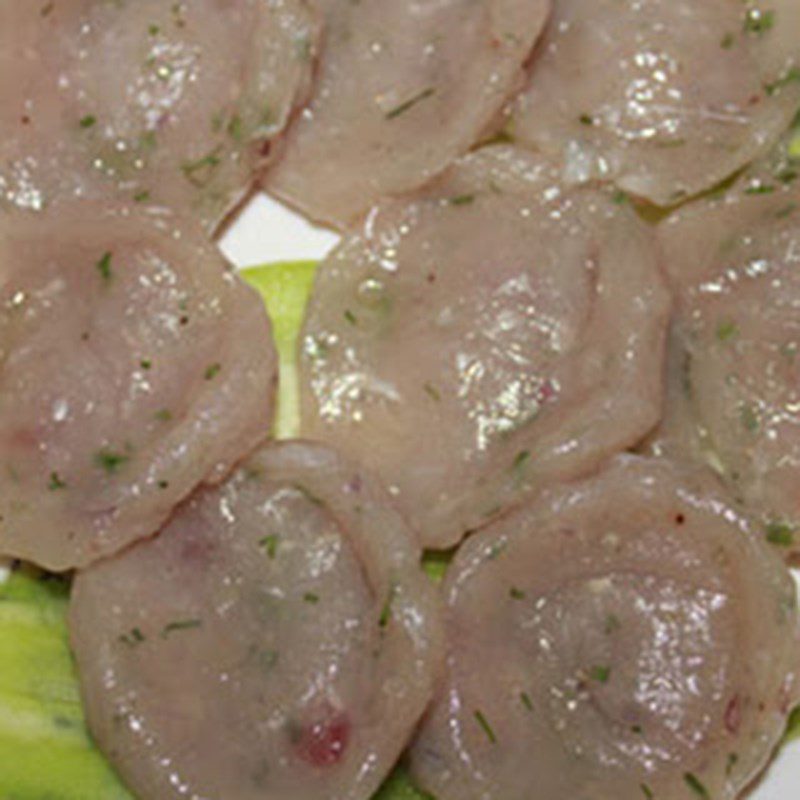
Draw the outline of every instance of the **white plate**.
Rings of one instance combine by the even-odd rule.
[[[321,259],[337,244],[338,236],[330,231],[310,225],[305,219],[268,197],[257,195],[222,240],[221,249],[239,267],[254,266],[271,262]],[[747,800],[800,800],[800,739],[786,746],[750,795]],[[795,572],[795,578],[800,584],[800,572]]]

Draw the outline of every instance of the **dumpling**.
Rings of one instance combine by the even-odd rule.
[[[412,3],[382,0],[360,3],[349,0],[318,0],[325,16],[326,34],[317,85],[310,104],[289,131],[284,155],[266,175],[265,188],[318,221],[341,227],[353,222],[381,197],[412,190],[428,181],[481,138],[512,93],[522,85],[524,64],[550,13],[551,0],[426,0]]]
[[[764,166],[740,181],[724,196],[689,205],[663,223],[660,232],[667,267],[679,298],[672,348],[672,376],[667,418],[658,435],[661,450],[702,458],[720,473],[734,494],[761,514],[763,536],[788,554],[800,552],[800,189],[791,182],[792,173],[778,161],[778,172],[769,177]]]
[[[789,124],[800,103],[800,5],[794,0],[778,0],[769,3],[729,0],[556,0],[551,24],[533,62],[530,82],[513,109],[510,129],[514,138],[559,160],[567,181],[609,179],[625,190],[659,205],[670,205],[713,186],[770,148]]]
[[[176,504],[200,483],[220,480],[234,463],[269,434],[278,366],[268,319],[259,295],[244,285],[199,234],[167,232],[145,217],[109,213],[106,208],[83,203],[50,216],[0,216],[0,552],[58,571],[86,565],[156,531]]]
[[[660,420],[664,344],[670,301],[659,274],[652,236],[630,208],[607,191],[563,188],[545,161],[523,150],[498,145],[464,157],[436,183],[421,193],[382,203],[319,268],[302,335],[301,372],[302,430],[362,459],[383,477],[428,547],[447,548],[542,485],[589,471],[605,458],[636,444]]]
[[[443,645],[437,589],[422,572],[420,546],[383,490],[357,467],[322,446],[292,441],[261,450],[223,486],[198,493],[182,507],[158,537],[78,575],[71,602],[70,625],[90,727],[101,748],[137,796],[151,800],[210,797],[247,800],[368,800],[391,770],[428,703],[443,667]]]
[[[471,538],[457,554],[444,583],[449,675],[412,751],[412,773],[421,786],[440,800],[554,800],[686,800],[691,797],[734,800],[764,767],[783,734],[791,706],[800,699],[800,633],[794,583],[783,563],[759,538],[709,474],[682,470],[667,462],[622,455],[602,473],[586,481],[548,490],[539,500]]]
[[[0,14],[0,48],[14,55],[12,83],[0,113],[0,189],[9,205],[39,210],[62,197],[110,194],[134,204],[166,205],[185,212],[212,231],[250,187],[256,171],[266,163],[273,138],[283,130],[293,109],[307,98],[320,24],[304,0],[197,0],[191,3],[138,0],[133,3],[112,3],[95,0],[61,0],[55,3],[9,3]]]

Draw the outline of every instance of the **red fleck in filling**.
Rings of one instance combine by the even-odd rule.
[[[298,730],[293,738],[293,744],[296,752],[300,759],[315,767],[326,768],[338,764],[343,758],[349,742],[351,733],[351,724],[348,716],[343,712],[328,708],[321,717]]]

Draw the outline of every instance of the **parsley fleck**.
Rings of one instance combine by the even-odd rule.
[[[394,600],[397,595],[398,588],[394,583],[390,588],[379,618],[379,627],[384,630],[388,625],[392,616],[392,607]]]
[[[646,783],[640,784],[640,788],[643,794],[647,800],[653,800],[654,796],[653,792],[650,787]]]
[[[129,633],[120,636],[119,641],[131,647],[135,647],[145,641],[145,637],[138,627],[134,627]]]
[[[226,129],[229,136],[237,142],[242,140],[243,136],[243,124],[240,115],[236,114],[231,116]]]
[[[485,716],[479,709],[474,712],[474,718],[492,744],[497,744],[497,738],[494,731]]]
[[[524,691],[520,693],[520,699],[523,705],[528,711],[533,712],[533,704],[530,696]]]
[[[168,409],[161,409],[154,414],[155,419],[161,422],[168,422],[172,420],[172,412]]]
[[[618,189],[614,193],[612,199],[614,203],[618,205],[622,205],[628,202],[629,198],[626,192]]]
[[[79,120],[79,124],[82,129],[88,129],[94,126],[97,121],[95,115],[86,115]]]
[[[735,35],[729,32],[723,36],[720,45],[723,49],[731,49],[735,41]]]
[[[710,797],[706,788],[698,778],[692,773],[688,772],[684,774],[684,780],[688,787],[700,797],[709,800]]]
[[[591,126],[595,124],[595,119],[590,115],[585,113],[580,115],[579,119],[580,123],[587,126]]]
[[[220,373],[222,369],[222,365],[219,363],[214,363],[207,368],[204,374],[204,378],[208,381],[212,380]]]
[[[759,420],[756,411],[752,405],[746,404],[742,406],[740,413],[741,422],[745,429],[750,432],[754,432],[758,430],[759,426]]]
[[[318,595],[312,592],[306,592],[303,596],[304,602],[314,605],[318,604],[320,599]]]
[[[721,342],[725,342],[730,340],[737,336],[739,332],[737,325],[732,321],[724,321],[719,324],[716,331],[717,339]]]
[[[775,12],[770,10],[764,11],[756,8],[752,8],[747,11],[745,18],[744,27],[744,32],[760,35],[770,30],[774,27],[775,19]]]
[[[122,466],[129,461],[129,456],[124,454],[114,452],[107,449],[102,449],[95,454],[94,458],[94,462],[96,466],[103,469],[107,474],[116,474]]]
[[[109,281],[112,277],[112,254],[110,251],[106,251],[101,257],[96,264],[96,267],[101,276],[105,281]]]
[[[611,668],[607,666],[593,666],[589,673],[590,678],[595,681],[604,684],[608,682],[611,674]]]
[[[784,75],[772,82],[764,85],[765,91],[770,96],[774,95],[780,91],[783,88],[795,82],[800,82],[800,67],[794,66],[787,71]]]
[[[346,309],[343,315],[346,321],[350,324],[354,326],[358,325],[358,320],[351,310]]]
[[[259,546],[263,548],[270,560],[274,560],[277,554],[279,539],[277,535],[273,534],[262,538],[259,542]]]
[[[747,195],[761,195],[770,194],[775,191],[775,187],[770,184],[757,183],[746,188],[744,192]]]
[[[441,401],[441,395],[434,385],[428,382],[426,382],[423,387],[424,390],[433,400],[437,402]]]
[[[737,753],[733,752],[728,755],[726,770],[726,775],[730,776],[731,773],[738,762],[739,758]]]
[[[196,160],[184,162],[181,166],[181,170],[188,181],[198,188],[203,188],[207,186],[213,178],[215,170],[221,162],[220,155],[222,151],[221,144],[205,156]]]
[[[385,118],[388,120],[393,120],[400,116],[418,104],[434,95],[436,90],[432,87],[428,87],[413,97],[386,113]]]
[[[514,458],[513,467],[514,471],[521,474],[527,466],[531,458],[530,452],[526,450],[527,451],[522,451]]]
[[[461,194],[453,197],[449,199],[449,204],[453,206],[460,206],[469,205],[473,203],[475,199],[475,194]]]
[[[510,597],[515,600],[523,600],[526,596],[525,592],[515,587],[512,587],[509,592]]]
[[[202,625],[202,621],[198,619],[190,619],[188,620],[182,620],[169,623],[162,629],[161,636],[164,639],[168,638],[172,633],[196,629],[200,628]]]
[[[766,529],[766,537],[768,542],[775,545],[783,547],[791,547],[794,543],[794,539],[795,527],[784,522],[774,521],[767,524]]]
[[[149,359],[142,359],[140,362],[140,367],[144,370],[150,370],[152,366],[152,361]]]
[[[55,472],[51,472],[48,487],[49,491],[56,491],[66,489],[67,485],[62,479],[59,475],[59,473],[54,471]]]
[[[136,192],[133,196],[133,202],[140,203],[148,201],[150,197],[150,192],[147,190],[143,190]]]

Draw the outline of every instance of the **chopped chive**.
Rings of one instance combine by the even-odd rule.
[[[259,542],[259,546],[263,548],[270,560],[274,560],[277,554],[279,539],[277,535],[273,534],[262,538]]]
[[[509,592],[510,597],[515,600],[523,600],[526,596],[525,592],[515,587],[512,587]]]
[[[620,205],[624,204],[628,202],[629,198],[628,194],[622,190],[617,189],[614,193],[612,199],[615,204]]]
[[[49,491],[56,491],[66,489],[67,485],[62,479],[59,475],[59,473],[54,471],[55,472],[51,472],[48,487]]]
[[[742,406],[740,414],[741,422],[745,429],[750,432],[754,432],[758,430],[759,426],[759,420],[755,410],[752,405],[746,404]]]
[[[744,192],[747,195],[761,195],[770,194],[775,191],[775,187],[770,184],[757,183],[746,188]]]
[[[473,203],[475,199],[475,194],[463,194],[452,197],[448,200],[449,204],[453,206],[460,206],[469,205]]]
[[[520,693],[520,699],[522,704],[528,711],[533,712],[533,704],[531,699],[529,695],[524,691]]]
[[[236,141],[241,141],[243,134],[243,125],[241,117],[238,114],[234,114],[231,118],[227,126],[226,130],[229,136]]]
[[[492,744],[497,744],[497,739],[495,733],[484,715],[480,710],[475,710],[474,715],[476,721]]]
[[[731,49],[735,41],[735,35],[729,32],[723,36],[720,45],[723,49]]]
[[[513,468],[515,472],[520,473],[524,471],[528,464],[531,458],[531,455],[529,451],[525,450],[518,453],[513,462]]]
[[[157,36],[160,32],[160,28],[158,25],[154,24],[150,24],[148,27],[148,31],[149,35],[153,36]]]
[[[80,119],[79,124],[81,128],[86,129],[93,127],[97,121],[95,116],[91,115],[86,115]]]
[[[204,378],[208,381],[212,380],[220,373],[222,369],[222,365],[219,363],[214,363],[207,368],[204,374]]]
[[[343,315],[346,321],[350,324],[354,326],[358,325],[358,320],[351,310],[346,309]]]
[[[693,773],[688,772],[684,774],[684,780],[688,787],[700,797],[709,800],[710,797],[706,788],[703,784]]]
[[[157,483],[158,488],[162,490],[166,490],[169,486],[169,482],[165,480],[159,480]]]
[[[149,359],[144,359],[140,361],[140,367],[144,370],[150,370],[152,366],[152,361]]]
[[[136,192],[133,196],[133,202],[140,203],[148,201],[150,197],[150,192],[147,190],[143,190]]]
[[[726,770],[726,775],[730,776],[731,773],[738,762],[739,758],[738,753],[733,752],[728,755]]]
[[[611,668],[607,666],[593,666],[589,672],[590,678],[595,681],[604,684],[608,682],[611,674]]]
[[[653,792],[650,787],[646,783],[640,784],[640,788],[643,794],[647,800],[653,800],[654,796]]]
[[[385,118],[388,120],[393,120],[400,116],[421,102],[429,98],[435,94],[435,88],[429,87],[386,113]]]
[[[182,620],[169,623],[162,629],[161,636],[164,639],[168,638],[172,633],[196,629],[200,628],[202,625],[202,621],[198,619],[191,619],[189,620]]]
[[[585,113],[580,115],[579,120],[580,123],[587,126],[591,126],[595,124],[595,119],[590,115]]]
[[[314,605],[318,604],[320,598],[316,593],[308,592],[303,595],[304,602]]]
[[[96,267],[101,276],[105,281],[109,281],[112,277],[112,252],[106,251],[101,257],[96,264]]]

